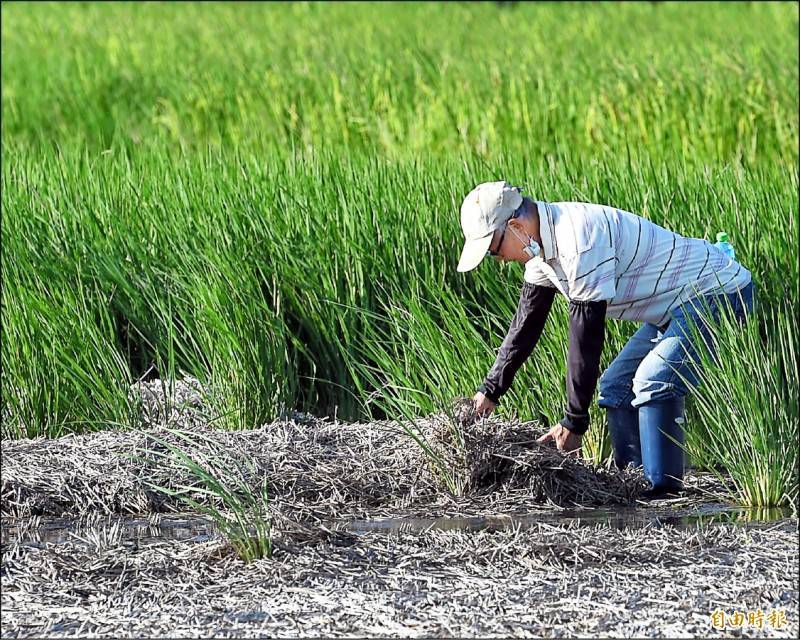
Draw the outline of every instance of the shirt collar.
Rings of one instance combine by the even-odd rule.
[[[535,200],[534,202],[539,213],[539,231],[542,242],[544,257],[544,261],[553,260],[556,256],[552,234],[554,227],[553,213],[551,207],[547,202]]]

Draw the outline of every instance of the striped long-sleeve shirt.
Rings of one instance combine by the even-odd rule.
[[[543,252],[526,263],[523,286],[517,310],[493,366],[479,389],[495,402],[508,390],[517,370],[532,351],[542,331],[556,288],[569,300],[570,330],[567,382],[567,405],[562,425],[578,434],[588,430],[588,410],[598,377],[606,316],[649,323],[662,327],[668,323],[671,311],[691,298],[718,291],[730,293],[747,285],[751,279],[750,272],[706,240],[683,237],[634,214],[608,206],[572,202],[550,203],[536,201]]]
[[[525,266],[525,282],[557,288],[571,301],[608,301],[607,315],[614,318],[651,323],[660,327],[668,322],[671,311],[691,298],[717,291],[731,293],[747,285],[751,279],[750,272],[707,240],[683,237],[635,214],[609,206],[571,202],[548,203],[536,201],[540,222],[540,231],[544,255],[530,260]]]

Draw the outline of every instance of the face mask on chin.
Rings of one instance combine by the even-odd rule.
[[[530,236],[528,236],[528,242],[523,248],[523,252],[530,258],[534,258],[540,255],[541,249],[538,243]],[[513,228],[509,227],[509,229],[517,239],[525,245],[525,242],[516,232]]]

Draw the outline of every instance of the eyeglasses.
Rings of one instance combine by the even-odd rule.
[[[505,233],[507,226],[507,222],[503,228],[497,248],[499,250],[502,245],[504,238]],[[487,256],[496,257],[500,257],[498,251],[495,251],[490,248],[487,252]]]

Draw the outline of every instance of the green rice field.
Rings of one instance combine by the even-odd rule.
[[[491,365],[517,304],[522,267],[486,262],[467,275],[455,271],[463,239],[458,214],[462,198],[479,182],[506,179],[539,200],[599,202],[632,211],[683,235],[714,240],[717,231],[728,231],[738,259],[754,275],[759,303],[755,320],[745,328],[730,325],[721,332],[722,365],[706,367],[704,383],[689,406],[690,446],[696,465],[730,470],[739,500],[753,505],[797,504],[798,417],[798,7],[797,3],[289,3],[2,3],[2,435],[10,439],[135,427],[136,413],[128,391],[134,381],[195,376],[212,390],[216,421],[221,429],[255,428],[292,409],[350,419],[380,419],[429,413],[457,396],[471,396]],[[554,422],[564,414],[568,305],[557,302],[536,350],[499,406],[500,413]],[[585,453],[603,462],[609,455],[603,412],[596,407]],[[608,365],[637,325],[610,319],[602,365]]]

